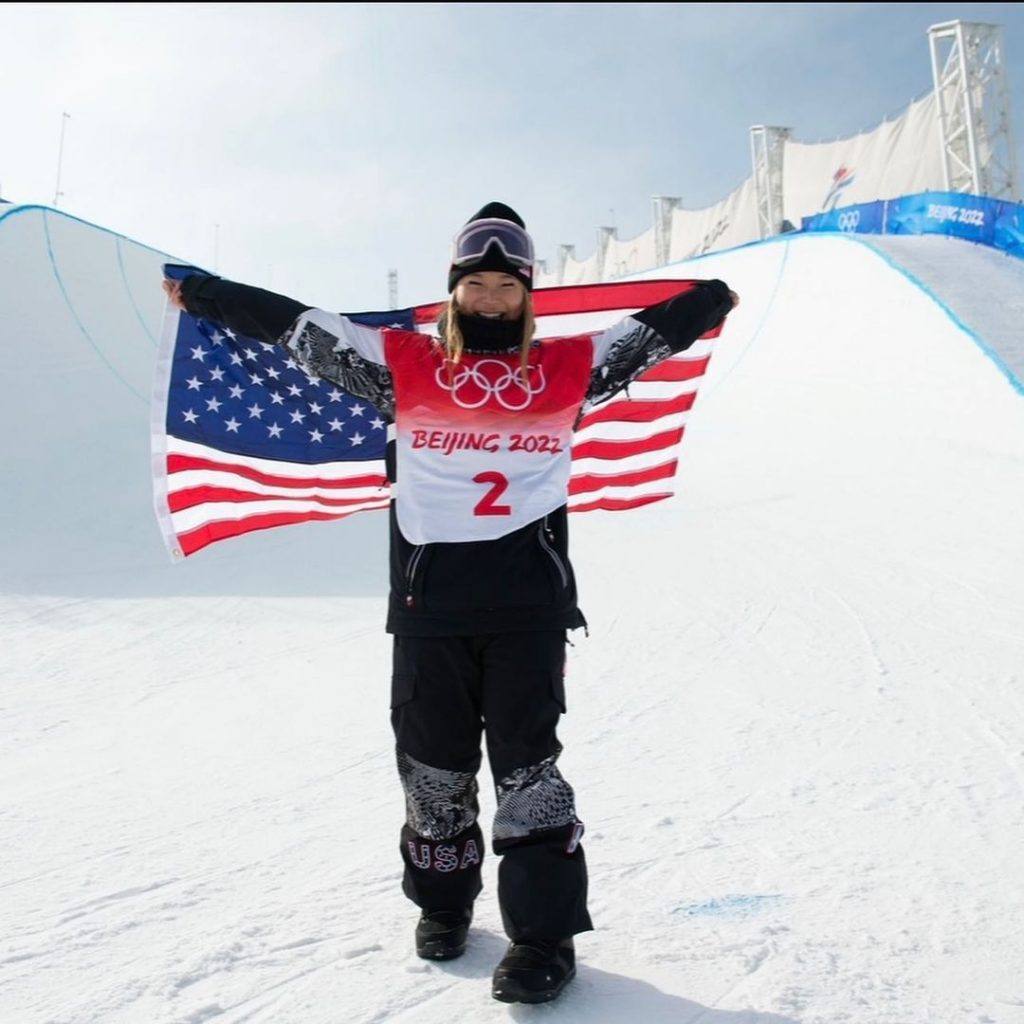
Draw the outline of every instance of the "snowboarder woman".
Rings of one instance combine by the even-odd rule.
[[[201,274],[163,283],[174,306],[242,334],[284,346],[305,370],[371,402],[396,424],[388,461],[396,481],[390,508],[390,593],[386,629],[394,635],[391,716],[407,813],[399,844],[404,863],[403,892],[421,909],[415,932],[416,952],[426,959],[450,960],[463,952],[481,879],[485,843],[477,818],[481,741],[484,737],[497,800],[491,840],[498,863],[498,902],[510,945],[494,973],[492,995],[505,1002],[543,1002],[555,998],[575,973],[573,936],[592,928],[587,906],[587,872],[572,788],[559,772],[556,727],[566,705],[563,673],[567,632],[585,625],[568,556],[567,507],[571,435],[581,411],[621,390],[638,375],[719,325],[738,299],[721,280],[694,282],[674,298],[634,313],[600,334],[535,342],[531,297],[535,253],[521,217],[505,204],[489,202],[455,236],[448,276],[449,304],[438,325],[438,336],[370,327],[272,293]]]

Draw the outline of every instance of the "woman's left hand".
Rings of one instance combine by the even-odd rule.
[[[162,287],[166,294],[170,303],[176,308],[182,311],[186,311],[181,292],[181,282],[165,278],[162,283]]]

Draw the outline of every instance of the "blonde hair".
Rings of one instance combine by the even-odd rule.
[[[459,308],[453,291],[449,299],[444,322],[444,328],[442,340],[450,367],[460,363],[464,348],[464,339],[458,325],[458,316]],[[535,319],[531,292],[523,286],[524,300],[522,315],[523,329],[520,347],[520,371],[523,382],[527,381],[529,354],[535,330]]]

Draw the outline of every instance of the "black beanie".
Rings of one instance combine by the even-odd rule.
[[[475,272],[484,271],[499,271],[513,276],[522,282],[528,291],[533,290],[533,266],[525,267],[508,260],[499,245],[493,243],[487,247],[481,258],[473,263],[450,267],[448,278],[448,292],[452,292],[461,278]],[[500,202],[490,202],[474,214],[466,223],[463,228],[479,220],[492,219],[499,219],[512,222],[525,231],[525,224],[521,217],[510,207]]]

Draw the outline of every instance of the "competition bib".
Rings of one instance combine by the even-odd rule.
[[[393,374],[396,403],[397,486],[396,515],[403,534],[412,544],[496,539],[547,514],[565,503],[570,472],[572,428],[590,382],[592,341],[585,336],[544,341],[532,347],[526,379],[521,372],[519,354],[464,354],[458,365],[447,361],[442,345],[422,334],[392,331],[385,332],[385,359]]]

